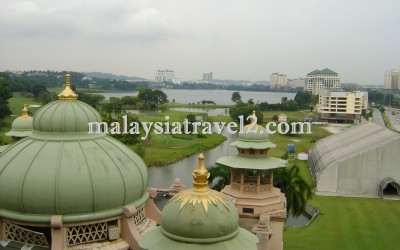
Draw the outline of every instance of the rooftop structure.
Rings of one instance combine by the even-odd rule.
[[[23,138],[28,136],[32,133],[33,127],[33,118],[29,115],[29,111],[26,104],[25,104],[23,109],[22,111],[22,115],[16,118],[13,122],[11,131],[10,131],[5,134],[6,136],[10,136],[12,137],[14,142],[15,142]]]
[[[307,76],[305,82],[305,90],[308,91],[312,92],[313,96],[321,93],[326,90],[330,90],[339,89],[341,88],[339,74],[327,68],[326,68],[322,70],[315,70],[307,74]]]
[[[141,234],[159,224],[159,213],[151,197],[155,197],[155,192],[147,189],[147,168],[142,159],[122,143],[104,134],[88,134],[88,122],[101,122],[101,115],[88,104],[77,100],[77,95],[70,89],[70,77],[67,73],[65,89],[59,94],[59,99],[44,106],[33,117],[33,130],[31,135],[7,148],[0,156],[0,240],[6,242],[7,248],[19,248],[29,245],[36,248],[67,249],[138,249],[137,242]]]
[[[234,204],[223,194],[208,188],[208,183],[209,173],[204,165],[204,156],[200,154],[197,167],[193,172],[193,187],[181,191],[168,201],[161,214],[161,225],[143,235],[139,242],[141,249],[156,249],[160,250],[165,249],[211,249],[215,250],[222,249],[257,249],[257,237],[251,233],[239,227],[239,216]]]
[[[224,188],[221,192],[231,197],[241,217],[250,217],[259,219],[259,224],[253,228],[253,232],[257,234],[260,240],[259,249],[279,250],[283,249],[283,232],[284,222],[286,218],[286,198],[279,188],[273,187],[273,170],[287,167],[288,161],[268,156],[269,149],[277,147],[269,140],[269,136],[263,127],[255,123],[255,118],[251,123],[244,128],[244,133],[239,133],[239,139],[231,144],[238,149],[238,155],[230,156],[225,156],[218,159],[217,163],[231,168],[231,183]],[[251,129],[258,131],[256,132],[248,131]]]

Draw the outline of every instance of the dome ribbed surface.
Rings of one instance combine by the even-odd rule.
[[[188,203],[181,208],[181,202],[177,202],[172,200],[165,206],[162,212],[161,222],[162,229],[167,232],[167,236],[179,241],[189,242],[192,240],[197,240],[201,239],[206,240],[210,243],[221,241],[217,239],[226,240],[230,238],[235,237],[238,232],[239,215],[236,208],[232,202],[226,198],[226,203],[218,202],[215,204],[210,203],[208,206],[208,210],[206,213],[202,204],[197,202],[194,206],[192,203]],[[208,192],[216,192],[218,191],[211,190]]]
[[[33,122],[33,126],[34,130],[46,132],[88,132],[88,122],[101,122],[101,116],[94,108],[87,104],[83,102],[76,100],[59,100],[50,103],[43,107],[35,114]]]
[[[113,138],[103,135],[97,135],[97,138],[72,138],[61,135],[51,135],[46,137],[35,131],[31,136],[15,144],[0,156],[0,209],[21,213],[36,214],[78,214],[95,212],[120,207],[138,200],[146,192],[148,176],[146,167],[142,159],[123,144]]]

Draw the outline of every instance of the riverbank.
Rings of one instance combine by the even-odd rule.
[[[206,151],[213,148],[217,146],[227,139],[225,136],[213,133],[215,134],[205,135],[206,137],[202,138],[195,135],[186,135],[182,138],[174,137],[170,135],[158,135],[152,134],[150,141],[143,142],[145,149],[145,151],[143,159],[147,166],[164,166],[176,162],[193,155],[201,151]],[[136,151],[137,145],[130,145],[129,147]]]

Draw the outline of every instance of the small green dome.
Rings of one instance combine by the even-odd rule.
[[[50,132],[88,132],[88,122],[101,122],[101,117],[99,113],[92,107],[86,103],[76,100],[59,100],[50,103],[43,107],[35,114],[33,122],[33,129],[37,131]]]
[[[257,124],[252,121],[253,122],[248,125],[246,125],[243,129],[243,133],[239,132],[238,139],[238,140],[230,144],[233,146],[244,149],[261,149],[274,148],[277,146],[271,142],[269,138],[269,135],[267,131],[264,127]]]
[[[269,135],[264,127],[261,126],[257,124],[250,124],[246,126],[245,126],[243,130],[243,133],[239,133],[238,138],[239,140],[244,141],[251,141],[258,142],[265,141],[269,141]]]
[[[204,165],[204,157],[201,153],[199,157],[199,162],[197,167],[193,174],[194,177],[193,188],[184,190],[177,194],[167,203],[162,212],[161,219],[161,231],[168,237],[178,241],[189,242],[210,243],[214,243],[235,237],[239,231],[238,222],[239,224],[239,216],[236,208],[232,202],[223,194],[214,190],[208,189],[208,180],[209,174]]]
[[[164,208],[162,212],[161,223],[163,233],[169,237],[179,241],[190,242],[194,242],[213,243],[232,238],[237,235],[239,218],[237,210],[233,203],[231,201],[224,197],[224,201],[209,205],[207,213],[205,210],[202,203],[197,203],[195,204],[189,203],[180,208],[183,202],[175,199],[172,199]],[[211,189],[209,195],[220,195],[220,193]]]
[[[5,134],[6,136],[23,137],[29,136],[32,132],[33,128],[33,118],[28,114],[29,112],[26,105],[24,105],[23,111],[21,116],[18,117],[13,121],[12,126],[12,130],[8,132]]]
[[[228,197],[221,193],[208,188],[208,180],[209,174],[204,165],[204,156],[200,153],[198,166],[193,173],[194,180],[192,188],[181,191],[168,201],[161,214],[161,226],[154,229],[144,234],[139,241],[139,246],[143,249],[155,250],[174,249],[191,249],[195,250],[202,249],[257,249],[258,238],[249,232],[239,227],[239,217],[237,209],[233,203]]]

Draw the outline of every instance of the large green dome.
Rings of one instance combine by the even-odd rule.
[[[78,100],[67,83],[66,89],[59,95],[60,100],[50,103],[40,109],[33,118],[34,130],[30,136],[12,145],[0,155],[0,215],[5,213],[44,217],[48,218],[52,215],[72,215],[82,219],[82,214],[99,214],[110,210],[122,212],[122,206],[134,203],[136,207],[141,206],[146,200],[148,179],[147,168],[142,159],[128,147],[120,142],[104,134],[88,134],[88,122],[101,121],[101,117],[94,108]]]
[[[127,147],[118,141],[105,135],[98,135],[74,136],[61,134],[46,134],[35,131],[31,136],[13,145],[0,156],[0,209],[21,213],[34,214],[62,215],[88,213],[121,207],[141,198],[146,191],[148,178],[146,166],[142,160]]]

